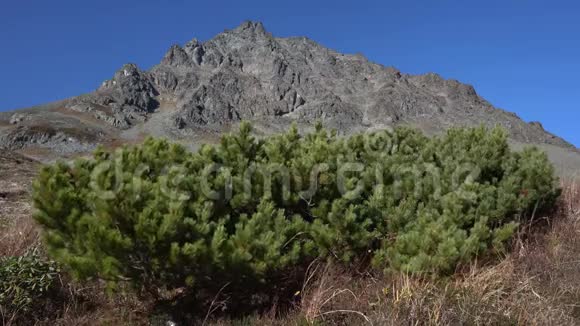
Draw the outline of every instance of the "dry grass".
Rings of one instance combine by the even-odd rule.
[[[148,305],[136,299],[134,295],[121,293],[111,296],[104,294],[104,287],[97,284],[87,287],[81,287],[71,282],[65,285],[69,291],[67,300],[63,302],[53,318],[36,324],[49,326],[58,325],[62,326],[99,325],[143,325],[147,324],[147,313],[150,309]]]
[[[0,257],[13,256],[20,256],[25,254],[26,252],[38,247],[40,245],[38,228],[34,222],[30,217],[21,216],[13,220],[5,223],[9,223],[3,227],[0,232]]]
[[[38,246],[39,242],[38,230],[30,216],[32,211],[29,195],[29,188],[31,180],[36,172],[37,166],[36,162],[20,156],[16,154],[2,153],[0,156],[0,257],[9,256],[18,256],[23,254],[27,251]]]

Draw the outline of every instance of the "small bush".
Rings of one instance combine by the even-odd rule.
[[[34,251],[23,256],[15,257],[7,257],[0,259],[0,305],[6,310],[10,312],[26,312],[34,309],[38,309],[38,305],[44,305],[41,301],[47,299],[55,288],[58,279],[59,271],[55,262],[49,261],[45,261]]]
[[[34,185],[35,218],[44,228],[50,254],[80,278],[98,277],[112,282],[131,281],[137,288],[160,294],[159,289],[206,291],[216,294],[224,285],[249,291],[262,287],[272,288],[283,285],[276,280],[293,278],[288,272],[297,266],[305,266],[317,256],[331,256],[344,262],[370,255],[376,267],[411,272],[446,273],[493,247],[500,249],[522,220],[551,205],[558,194],[553,169],[544,153],[532,148],[519,152],[510,152],[505,132],[499,129],[453,129],[441,137],[429,138],[407,127],[342,138],[317,126],[315,132],[301,137],[295,127],[285,134],[259,139],[252,137],[250,125],[242,124],[239,134],[224,136],[218,146],[203,146],[197,153],[187,152],[183,146],[149,138],[142,146],[124,147],[112,153],[99,148],[90,159],[79,159],[72,164],[60,163],[43,168]]]

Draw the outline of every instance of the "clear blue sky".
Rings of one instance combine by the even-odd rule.
[[[475,0],[337,1],[223,1],[109,1],[3,1],[0,11],[0,110],[25,107],[89,92],[97,87],[124,63],[133,62],[146,69],[157,63],[172,43],[184,43],[194,37],[205,41],[223,30],[237,26],[244,20],[259,20],[276,36],[306,36],[328,47],[347,53],[361,53],[375,62],[396,67],[406,73],[436,72],[447,78],[453,78],[474,85],[478,93],[496,106],[515,112],[527,121],[538,120],[549,130],[580,146],[580,5],[577,1],[493,0]]]

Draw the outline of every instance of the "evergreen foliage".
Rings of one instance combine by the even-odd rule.
[[[50,254],[80,278],[98,277],[112,282],[131,281],[137,288],[151,290],[180,288],[215,291],[225,284],[250,288],[267,284],[296,266],[305,266],[317,256],[330,256],[346,262],[371,254],[375,265],[382,268],[412,272],[445,273],[493,247],[498,248],[511,237],[520,222],[542,208],[551,205],[558,194],[553,168],[544,153],[532,147],[515,153],[509,149],[505,132],[500,129],[451,129],[445,135],[429,138],[408,127],[341,138],[317,125],[315,132],[302,136],[294,126],[287,133],[262,139],[253,138],[250,124],[242,123],[239,133],[223,136],[219,145],[205,145],[196,153],[188,152],[180,145],[149,138],[141,146],[123,147],[111,153],[99,148],[92,158],[77,159],[72,165],[62,162],[43,168],[34,185],[35,218],[44,228]]]

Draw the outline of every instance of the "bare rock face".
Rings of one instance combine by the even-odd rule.
[[[500,125],[506,128],[515,142],[545,144],[574,149],[571,144],[545,131],[539,123],[525,123],[514,114],[496,108],[478,95],[473,87],[454,80],[447,80],[434,73],[416,76],[404,74],[394,68],[372,63],[361,55],[345,55],[326,48],[304,37],[277,38],[267,32],[261,23],[245,22],[238,27],[224,32],[205,42],[194,39],[184,45],[172,45],[159,64],[148,71],[143,71],[133,64],[126,64],[94,92],[65,101],[66,110],[88,115],[105,125],[117,130],[130,130],[137,127],[146,134],[151,126],[150,121],[155,121],[154,128],[172,131],[222,130],[241,120],[266,121],[273,130],[292,121],[307,125],[319,120],[342,133],[401,124],[414,125],[431,133],[442,131],[452,126],[466,126],[483,124],[491,126]]]
[[[126,64],[117,72],[111,80],[104,81],[99,89],[92,93],[77,97],[70,100],[66,107],[69,109],[80,112],[91,112],[95,118],[100,120],[115,127],[126,129],[147,119],[147,115],[155,111],[159,104],[156,98],[159,94],[153,83],[151,75],[147,72],[143,72],[134,64]]]

